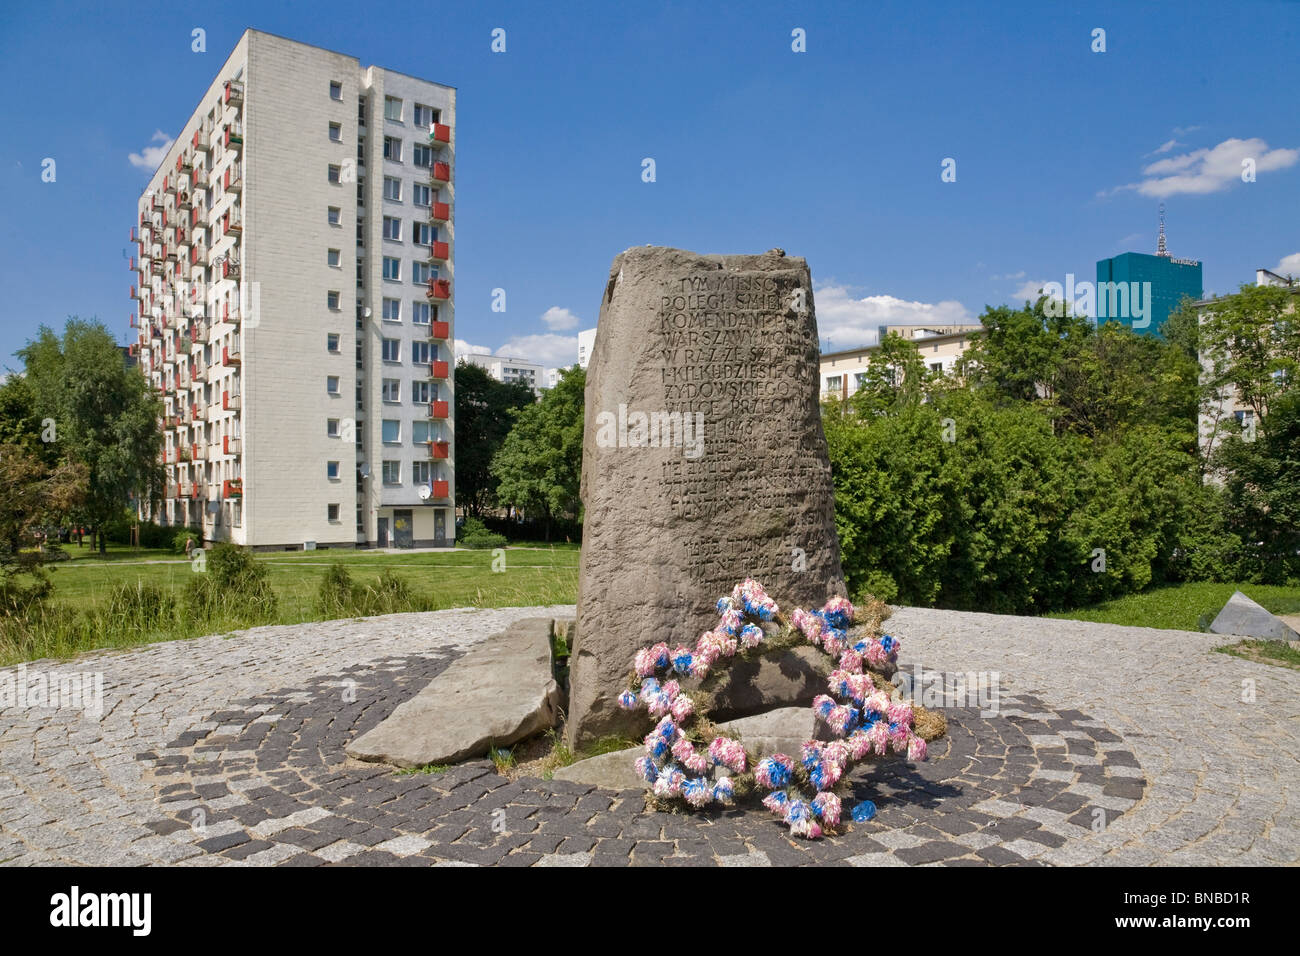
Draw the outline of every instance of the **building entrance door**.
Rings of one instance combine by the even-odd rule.
[[[381,548],[388,548],[388,517],[378,517],[378,546]]]
[[[398,548],[413,548],[413,510],[394,510],[394,545]]]

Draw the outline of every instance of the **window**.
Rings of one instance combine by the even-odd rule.
[[[332,395],[339,395],[339,376],[327,376],[327,392]]]
[[[430,322],[430,305],[426,302],[412,302],[412,322],[417,325],[428,325]]]
[[[358,122],[359,126],[364,127],[366,126],[366,98],[363,96],[358,98]]]
[[[417,485],[426,485],[431,483],[432,479],[432,463],[428,461],[417,461],[412,463],[412,480]]]
[[[402,122],[402,101],[400,98],[385,96],[385,119],[391,121]]]
[[[341,101],[343,97],[342,84],[340,81],[331,81],[329,85],[329,91],[331,99]]]
[[[401,163],[401,140],[397,138],[385,136],[383,146],[383,159]]]
[[[336,142],[342,142],[341,125],[337,123],[330,123],[328,127],[329,135],[329,140]]]
[[[417,341],[412,343],[412,364],[417,365],[426,365],[433,361],[433,351],[429,342],[423,342]]]
[[[412,234],[412,241],[417,244],[426,245],[430,245],[436,238],[436,233],[430,223],[417,221],[413,223]]]
[[[413,185],[413,201],[415,205],[427,208],[431,206],[431,191],[428,185],[417,183]]]
[[[427,263],[417,261],[412,263],[412,282],[418,285],[425,285],[435,274],[433,268]]]
[[[440,117],[440,111],[417,103],[414,107],[414,120],[415,126],[419,129],[427,129],[438,122]]]
[[[341,211],[340,207],[328,207],[328,213],[327,217],[329,225],[337,226],[341,226]]]
[[[401,241],[401,220],[397,218],[385,216],[383,219],[383,238],[386,240]]]
[[[401,422],[397,420],[386,419],[382,421],[382,441],[387,444],[399,443],[401,434],[400,426]]]
[[[401,322],[401,304],[400,300],[388,298],[382,299],[382,317],[384,321],[397,322]]]
[[[339,437],[339,419],[327,419],[327,436],[333,438]]]
[[[842,380],[841,376],[833,376],[826,379],[826,390],[839,390],[842,384]]]
[[[413,147],[413,164],[418,167],[425,168],[430,168],[432,165],[432,149],[425,145],[415,144]]]
[[[435,400],[436,394],[432,383],[427,381],[411,381],[411,388],[412,404],[421,405],[426,405]]]
[[[400,280],[401,260],[393,257],[383,257],[383,278],[387,280]]]
[[[412,440],[413,444],[423,444],[436,439],[436,434],[430,421],[414,421],[412,424]]]
[[[338,480],[340,475],[340,463],[337,461],[327,461],[327,480]]]
[[[396,379],[382,379],[381,393],[382,401],[388,403],[400,403],[400,380]]]
[[[400,358],[401,340],[386,338],[382,340],[382,360],[385,362],[400,362]]]
[[[327,306],[330,310],[337,311],[340,307],[340,293],[337,291],[327,291]]]
[[[340,266],[340,250],[336,249],[327,249],[327,263],[330,267],[339,268]]]
[[[401,483],[401,461],[387,460],[382,461],[382,480],[385,485],[396,485]]]
[[[328,168],[328,182],[331,184],[340,184],[340,166],[331,164]]]
[[[385,176],[384,179],[384,199],[388,201],[398,202],[402,202],[401,187],[401,181],[397,178]]]
[[[337,522],[339,519],[339,504],[335,503],[327,504],[327,517],[330,522]]]
[[[327,336],[327,351],[338,354],[340,351],[340,336],[336,333],[329,333]]]
[[[934,362],[930,364],[931,370],[935,372],[942,372],[943,367],[941,362]]]

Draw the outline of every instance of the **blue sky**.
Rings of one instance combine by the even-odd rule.
[[[1158,203],[1165,202],[1171,253],[1203,260],[1206,291],[1229,292],[1263,266],[1300,268],[1300,131],[1293,97],[1300,84],[1300,3],[1069,3],[714,3],[466,4],[224,3],[193,13],[183,4],[4,4],[0,9],[0,75],[6,92],[0,131],[0,272],[8,293],[0,310],[0,366],[44,323],[60,327],[68,315],[97,316],[127,340],[128,232],[148,170],[133,165],[159,131],[174,136],[244,28],[254,26],[458,88],[456,335],[466,345],[565,365],[574,359],[577,330],[594,325],[610,260],[628,246],[652,243],[715,253],[759,252],[778,245],[808,259],[815,281],[820,332],[837,349],[865,343],[879,322],[974,318],[986,304],[1019,303],[1038,282],[1093,278],[1095,260],[1124,251],[1154,252]],[[1240,181],[1241,158],[1256,159],[1256,182]],[[506,53],[491,52],[491,30],[506,29]],[[206,30],[207,53],[191,52],[193,28]],[[956,182],[940,182],[941,162],[956,159]],[[505,314],[489,308],[497,287],[507,290]],[[655,159],[656,182],[642,182],[642,160]],[[806,53],[791,51],[795,28],[806,30]],[[42,182],[42,161],[56,160],[56,182]],[[1105,29],[1105,53],[1092,52],[1094,28]]]

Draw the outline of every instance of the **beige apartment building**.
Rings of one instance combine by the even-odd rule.
[[[164,450],[168,487],[161,511],[141,516],[176,525],[202,525],[205,540],[226,540],[260,549],[331,547],[415,547],[449,545],[454,537],[454,170],[456,90],[253,29],[247,30],[216,75],[141,196],[133,229],[137,341],[132,347],[144,372],[165,399]]]
[[[881,326],[881,337],[889,333],[899,334],[913,342],[928,368],[937,373],[951,374],[958,360],[983,326],[976,324],[971,326],[947,327],[950,331],[918,326]],[[820,356],[821,398],[845,400],[856,392],[864,379],[872,356],[879,346],[868,346],[859,348],[825,353]]]

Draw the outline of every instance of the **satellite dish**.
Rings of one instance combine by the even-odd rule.
[[[422,501],[430,498],[432,493],[431,487],[427,484],[422,484],[418,490],[418,494]]]
[[[372,316],[372,311],[370,307],[363,307],[363,317],[368,319]]]
[[[358,470],[363,478],[368,478],[370,473],[370,469],[368,463],[363,462],[359,466]]]

